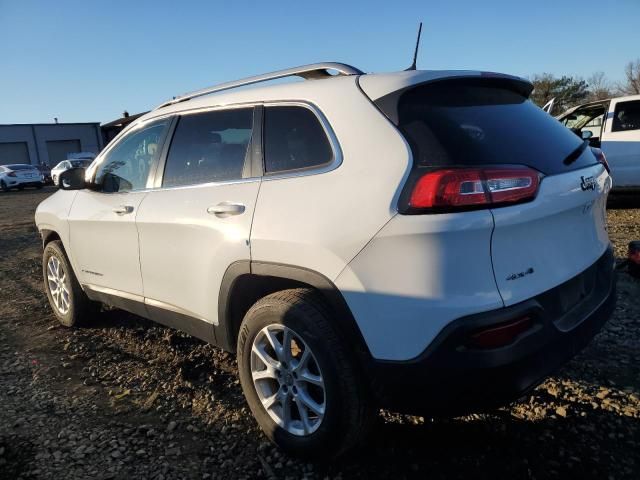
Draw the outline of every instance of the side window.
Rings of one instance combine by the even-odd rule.
[[[264,125],[264,154],[265,170],[267,174],[271,173],[308,168],[323,165],[332,161],[333,155],[330,144],[325,132],[316,115],[309,108],[294,106],[271,106],[265,108]]]
[[[184,115],[180,118],[167,157],[162,186],[166,187],[233,180],[243,178],[243,170],[249,156],[253,121],[253,108],[239,108]]]
[[[110,193],[145,189],[151,166],[157,159],[160,153],[160,143],[169,120],[161,120],[125,135],[108,153],[96,170],[95,183],[101,185],[102,191]]]
[[[615,132],[633,130],[640,130],[640,101],[630,101],[628,102],[621,102],[616,105],[612,125],[612,131]]]

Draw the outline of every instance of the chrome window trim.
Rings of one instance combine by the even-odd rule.
[[[342,151],[336,135],[327,119],[320,109],[315,104],[305,101],[298,101],[292,100],[290,101],[271,101],[262,103],[265,107],[276,106],[297,106],[306,108],[312,111],[315,115],[323,129],[328,140],[332,151],[332,158],[329,162],[316,166],[300,169],[288,170],[270,174],[263,172],[262,178],[266,181],[279,180],[289,178],[322,174],[327,173],[338,168],[342,164],[343,158]]]
[[[312,167],[305,169],[292,170],[259,176],[219,182],[212,182],[166,187],[151,187],[136,190],[131,193],[198,188],[263,181],[274,181],[297,177],[325,174],[336,169],[342,164],[343,156],[339,142],[328,120],[319,107],[312,102],[301,100],[276,100],[261,102],[245,102],[230,104],[195,107],[190,109],[168,112],[164,112],[139,122],[135,122],[121,132],[110,142],[110,146],[102,152],[98,156],[91,166],[91,179],[95,170],[115,144],[119,143],[120,138],[124,135],[142,128],[150,122],[164,119],[168,117],[201,113],[212,111],[262,106],[266,107],[275,106],[296,106],[306,108],[313,112],[323,129],[329,141],[333,155],[332,161],[317,167]],[[107,194],[120,193],[130,193],[128,192],[115,192]],[[172,138],[164,140],[170,142]]]
[[[326,173],[336,169],[342,164],[343,158],[342,151],[336,135],[326,117],[317,105],[309,101],[295,100],[273,100],[275,101],[255,102],[248,102],[215,106],[198,107],[181,111],[171,113],[170,115],[186,115],[211,111],[238,108],[245,108],[259,106],[269,107],[272,106],[296,106],[306,108],[312,111],[318,120],[323,129],[331,147],[333,156],[332,160],[317,167],[311,167],[307,169],[302,169],[285,171],[272,174],[263,173],[261,177],[250,177],[242,179],[220,182],[212,182],[189,185],[170,187],[160,187],[149,189],[149,191],[199,187],[204,186],[212,186],[263,180],[268,181],[278,180],[295,177],[316,175]],[[151,119],[158,119],[168,115],[167,114],[154,117]]]

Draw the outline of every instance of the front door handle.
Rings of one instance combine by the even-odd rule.
[[[132,213],[134,209],[134,207],[133,206],[125,205],[121,205],[114,208],[113,207],[113,212],[119,215],[123,215]]]
[[[223,202],[213,206],[212,206],[207,209],[207,213],[216,215],[221,218],[229,217],[229,216],[242,214],[245,210],[245,206],[243,204],[227,202]]]

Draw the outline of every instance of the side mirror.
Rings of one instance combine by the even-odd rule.
[[[59,180],[59,184],[61,189],[66,190],[80,190],[86,188],[85,175],[85,169],[81,167],[72,168],[65,171],[60,175]]]
[[[588,130],[583,130],[582,132],[581,130],[581,135],[580,135],[583,140],[588,140],[593,136],[593,132]]]

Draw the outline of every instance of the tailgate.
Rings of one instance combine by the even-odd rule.
[[[549,176],[542,179],[536,199],[532,202],[511,207],[492,209],[495,225],[492,241],[492,259],[497,285],[506,306],[528,299],[573,278],[597,261],[605,251],[609,243],[606,227],[606,199],[612,180],[600,164],[568,172]]]

